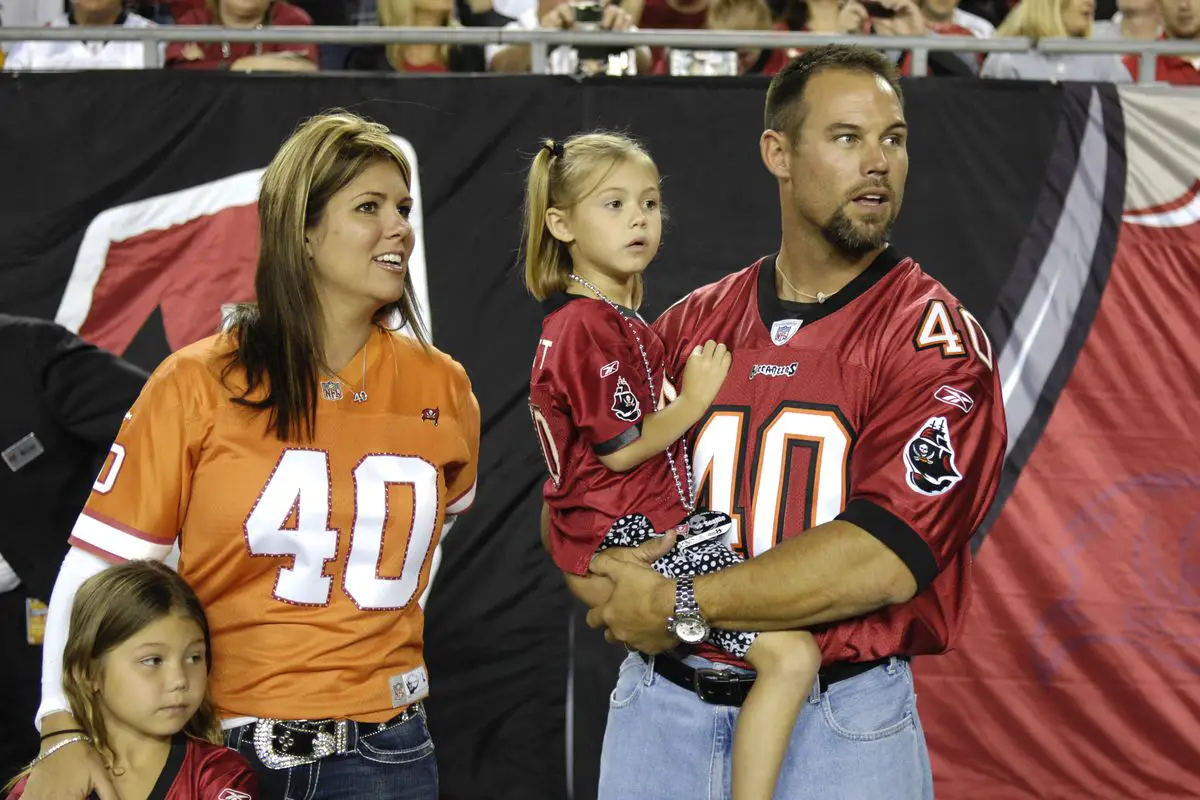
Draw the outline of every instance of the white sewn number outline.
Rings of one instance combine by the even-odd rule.
[[[112,491],[125,460],[126,452],[124,446],[114,441],[110,448],[111,460],[106,459],[105,463],[101,468],[100,472],[93,485],[93,490],[98,494],[107,494]]]
[[[843,510],[848,490],[848,467],[853,435],[847,422],[835,408],[794,403],[781,404],[760,428],[752,451],[748,449],[745,433],[750,416],[749,406],[714,406],[700,425],[693,448],[693,472],[699,496],[707,499],[706,508],[729,514],[733,521],[731,544],[750,557],[760,555],[782,541],[789,496],[795,496],[794,481],[803,478],[806,488],[804,529],[830,521]],[[743,459],[746,453],[755,454],[750,500],[752,525],[748,543],[745,538],[745,509],[737,504],[743,472]],[[791,475],[791,449],[798,446],[811,450],[808,475]]]
[[[992,346],[982,326],[976,318],[961,305],[956,307],[962,325],[957,325],[945,302],[935,299],[928,302],[913,338],[914,349],[919,351],[938,347],[943,358],[965,358],[969,352],[964,342],[963,330],[976,357],[990,370],[994,370],[994,360]]]
[[[530,411],[534,426],[546,465],[551,478],[556,487],[561,486],[561,476],[562,468],[560,452],[554,439],[548,420],[537,406],[530,404]]]
[[[364,457],[354,469],[355,509],[349,550],[343,572],[342,589],[361,610],[403,609],[417,599],[421,574],[434,546],[440,496],[438,469],[420,457],[389,454],[374,454]],[[247,545],[251,556],[288,558],[292,562],[279,568],[273,596],[286,604],[326,606],[332,598],[333,578],[325,573],[325,565],[337,557],[339,531],[329,528],[332,486],[327,453],[322,450],[288,449],[283,453],[243,526]],[[411,491],[411,522],[405,545],[403,566],[398,577],[383,577],[379,573],[389,515],[389,486],[405,486]],[[294,528],[284,528],[294,511],[296,523]]]

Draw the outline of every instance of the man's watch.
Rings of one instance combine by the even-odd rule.
[[[668,632],[685,644],[698,644],[706,638],[710,631],[709,624],[704,618],[696,601],[692,575],[676,579],[676,599],[674,613],[667,621]]]

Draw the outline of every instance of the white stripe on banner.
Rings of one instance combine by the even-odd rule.
[[[1163,211],[1140,211],[1128,212],[1123,215],[1123,220],[1128,223],[1141,226],[1159,228],[1169,228],[1186,227],[1200,221],[1200,196],[1197,192],[1197,187],[1193,186],[1189,191],[1189,198],[1185,204],[1175,209]]]
[[[58,323],[77,334],[87,320],[95,290],[106,264],[110,245],[149,232],[167,229],[230,208],[257,203],[260,183],[265,168],[240,173],[204,184],[110,208],[95,217],[86,230],[55,318]],[[414,248],[409,260],[409,269],[419,313],[428,332],[433,331],[423,235],[423,215],[417,154],[409,141],[393,134],[392,139],[409,161],[412,172],[410,191],[413,201],[409,222],[414,231]]]
[[[1088,109],[1087,128],[1080,143],[1078,162],[1052,240],[1039,268],[1037,277],[1016,318],[1011,333],[998,362],[1003,381],[1003,396],[1009,431],[1007,454],[1011,453],[1032,416],[1050,373],[1061,354],[1091,273],[1091,265],[1103,220],[1104,191],[1108,164],[1108,145],[1101,98],[1098,90],[1092,89]]]
[[[80,515],[73,528],[71,537],[104,552],[125,560],[150,559],[164,563],[172,551],[173,545],[158,544],[135,536],[85,514]]]

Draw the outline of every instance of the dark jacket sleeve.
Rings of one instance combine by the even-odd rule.
[[[79,437],[106,449],[115,438],[125,414],[135,401],[149,376],[145,371],[113,354],[87,343],[60,325],[47,321],[37,321],[35,334],[31,340],[30,362],[37,372],[34,377],[46,411],[64,428]]]

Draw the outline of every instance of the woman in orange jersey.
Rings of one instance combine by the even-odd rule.
[[[407,268],[414,248],[410,164],[384,128],[343,112],[309,119],[284,144],[263,176],[259,207],[262,243],[256,278],[257,304],[236,308],[224,332],[179,350],[160,365],[129,412],[74,530],[48,611],[40,723],[44,753],[77,729],[61,689],[61,659],[71,599],[81,582],[111,562],[142,558],[166,559],[174,543],[180,547],[179,571],[207,607],[216,662],[211,681],[213,699],[229,744],[251,760],[265,797],[387,797],[396,800],[437,798],[437,773],[422,704],[429,686],[423,659],[422,597],[438,537],[474,496],[479,432],[479,409],[463,367],[425,343]],[[117,798],[102,761],[85,741],[62,746],[36,766],[24,794],[26,799],[84,797],[94,787],[102,800]]]

